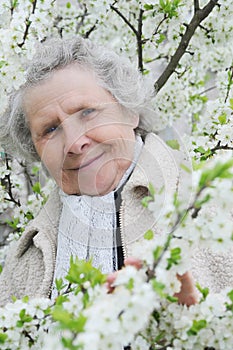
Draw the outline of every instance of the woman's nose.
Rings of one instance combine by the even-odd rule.
[[[86,132],[84,128],[80,126],[71,124],[67,125],[64,131],[64,139],[65,137],[64,144],[64,155],[71,155],[75,154],[78,155],[83,153],[89,146],[92,140],[88,137]]]

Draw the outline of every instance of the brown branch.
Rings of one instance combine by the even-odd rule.
[[[202,193],[206,188],[206,185],[203,185],[198,191],[195,195],[194,199],[193,199],[191,204],[187,208],[182,211],[177,213],[177,217],[171,229],[168,234],[166,241],[158,258],[157,261],[154,261],[152,267],[147,269],[147,281],[151,280],[151,279],[155,278],[157,265],[158,266],[159,265],[161,261],[168,249],[169,248],[171,239],[175,237],[174,234],[177,229],[178,225],[179,225],[182,218],[184,218],[187,213],[192,212],[191,215],[192,218],[196,218],[201,208],[197,207],[196,203]]]
[[[199,95],[202,95],[208,93],[208,92],[216,89],[217,88],[216,84],[215,86],[213,86],[204,90],[199,93]]]
[[[10,174],[7,174],[4,179],[7,183],[7,192],[9,196],[9,198],[5,198],[5,200],[12,202],[18,206],[20,207],[21,205],[20,200],[16,200],[14,197],[12,189],[13,189],[13,183],[12,185]],[[6,168],[7,170],[11,170],[9,163],[10,158],[9,160],[7,153],[5,156],[5,160]]]
[[[110,5],[110,8],[118,14],[122,19],[130,28],[134,33],[137,37],[138,36],[138,32],[137,30],[125,16],[113,5]]]
[[[199,0],[194,0],[194,11],[196,12],[200,10]]]
[[[233,148],[233,147],[226,145],[221,145],[220,142],[220,140],[217,145],[211,149],[210,150],[211,154],[212,152],[212,156],[216,151],[221,150],[231,150],[232,152]]]
[[[179,45],[176,51],[172,57],[168,65],[164,71],[155,83],[154,86],[156,92],[160,91],[161,89],[166,83],[170,77],[174,72],[180,60],[186,51],[190,41],[194,34],[197,28],[200,24],[211,12],[218,3],[218,0],[210,0],[205,7],[194,12],[194,14],[190,22],[186,27],[185,33],[183,35]],[[198,1],[195,1],[196,6]]]
[[[155,29],[153,33],[153,37],[154,36],[157,34],[158,34],[159,29],[163,22],[166,21],[167,17],[168,19],[168,15],[166,14],[164,14],[164,16],[160,22],[158,24]]]
[[[75,32],[78,33],[80,28],[84,25],[84,22],[87,16],[88,16],[88,12],[86,4],[85,3],[83,7],[84,7],[83,15],[82,13],[80,16],[77,16],[77,20],[79,19],[80,17],[80,21],[79,22],[77,21],[76,28]]]
[[[85,33],[83,37],[87,39],[87,37],[88,39],[90,35],[96,28],[96,26],[98,22],[98,20],[96,20],[96,23]]]
[[[31,26],[31,21],[29,21],[29,16],[26,20],[26,27],[24,33],[24,34],[22,42],[17,45],[21,48],[24,44],[28,35],[30,26]],[[33,0],[31,1],[32,5],[32,10],[31,14],[34,14],[36,9],[37,1],[38,0]]]
[[[138,63],[138,68],[142,73],[144,69],[143,66],[143,47],[142,47],[144,42],[142,39],[142,35],[143,19],[143,15],[144,11],[145,10],[141,9],[140,10],[138,18],[138,25],[137,29],[133,26],[131,22],[125,17],[123,13],[112,4],[111,6],[110,4],[110,8],[118,14],[122,20],[126,23],[135,35],[136,37],[137,43]]]
[[[231,87],[233,83],[233,66],[229,68],[230,72],[229,81],[227,88],[226,96],[224,102],[226,103],[230,93]]]
[[[144,10],[140,9],[139,17],[138,19],[138,23],[137,38],[137,43],[138,61],[138,70],[139,68],[140,72],[143,72],[144,68],[143,67],[143,52],[142,43],[143,45],[142,38],[142,32],[143,20],[143,16]]]

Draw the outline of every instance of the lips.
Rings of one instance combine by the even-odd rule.
[[[62,168],[67,171],[67,170],[71,171],[74,170],[72,171],[76,170],[74,171],[80,170],[86,167],[87,167],[99,159],[103,156],[104,152],[101,153],[101,154],[95,157],[94,157],[87,161],[83,164],[70,168]]]

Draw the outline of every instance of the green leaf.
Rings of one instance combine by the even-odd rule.
[[[26,313],[26,309],[22,309],[19,314],[20,320],[19,319],[16,323],[16,326],[19,327],[19,328],[24,326],[24,323],[31,322],[33,319],[30,315]]]
[[[153,257],[155,262],[158,260],[161,255],[162,251],[163,251],[163,247],[161,246],[157,246],[155,250],[153,252]]]
[[[205,154],[206,152],[206,150],[201,146],[196,148],[195,147],[194,152],[198,153],[196,152],[198,152],[202,154]]]
[[[146,208],[148,208],[149,203],[154,200],[156,191],[152,183],[149,183],[148,187],[150,195],[149,196],[145,196],[141,201],[142,206]]]
[[[144,4],[144,9],[150,11],[148,10],[153,10],[154,6],[151,4]]]
[[[146,208],[148,208],[149,203],[152,201],[153,201],[153,197],[149,196],[145,196],[141,201],[142,206]]]
[[[0,60],[0,70],[6,63],[6,61],[2,60]]]
[[[25,219],[26,217],[28,221],[32,220],[34,217],[33,213],[31,211],[27,211],[25,214]]]
[[[157,44],[161,44],[166,38],[166,36],[162,33],[160,33],[159,37],[156,41]]]
[[[166,339],[166,332],[165,331],[161,331],[156,337],[154,341],[155,344],[159,343],[158,344],[165,339]]]
[[[154,233],[150,228],[144,235],[144,239],[148,240],[152,240],[154,237]]]
[[[71,7],[71,3],[69,2],[66,3],[66,8],[70,9]]]
[[[12,228],[16,230],[18,227],[18,223],[19,225],[20,219],[18,217],[14,218],[13,216],[12,220],[6,220],[6,223]]]
[[[8,335],[4,333],[0,333],[0,344],[4,344],[8,337]]]
[[[83,350],[83,346],[81,345],[76,345],[72,344],[75,343],[75,342],[73,338],[67,338],[63,336],[61,339],[63,346],[64,349],[75,350]]]
[[[233,178],[233,173],[229,171],[233,166],[233,159],[230,160],[224,163],[217,163],[212,169],[208,169],[202,172],[199,182],[199,190],[206,187],[209,187],[214,180],[218,178],[224,179],[225,178],[229,179]]]
[[[148,187],[150,194],[152,196],[153,200],[156,192],[156,191],[152,183],[149,183]]]
[[[181,249],[180,247],[176,247],[176,248],[171,249],[170,254],[170,256],[171,257],[167,258],[168,263],[167,268],[168,271],[172,266],[173,265],[177,265],[181,259]]]
[[[39,171],[39,167],[37,166],[33,166],[31,171],[33,175],[36,175]]]
[[[198,282],[196,285],[196,286],[198,290],[199,290],[202,295],[202,299],[201,301],[205,300],[209,293],[209,288],[202,288]]]
[[[199,94],[195,94],[195,95],[190,96],[189,100],[192,105],[192,101],[199,101],[203,103],[206,103],[208,100],[207,96],[203,96]]]
[[[29,296],[24,296],[22,299],[22,300],[24,303],[28,303],[29,301]]]
[[[12,0],[11,4],[12,8],[15,8],[18,4],[18,0]]]
[[[132,289],[133,291],[134,285],[134,279],[132,278],[130,278],[126,286],[127,289],[131,291]]]
[[[176,302],[178,302],[178,298],[173,296],[167,295],[166,298],[167,300],[173,303]]]
[[[203,199],[199,200],[196,201],[194,205],[195,208],[201,208],[203,204],[207,203],[211,198],[212,198],[210,194],[207,194]]]
[[[230,107],[233,111],[233,98],[231,98],[230,101]]]
[[[81,313],[80,312],[78,316],[75,316],[71,313],[63,308],[63,306],[57,305],[56,305],[53,310],[52,312],[52,316],[54,320],[59,322],[62,329],[68,329],[69,331],[78,332],[83,332],[86,321],[87,320],[85,316]]]
[[[159,2],[160,8],[161,6],[160,12],[162,12],[168,15],[169,18],[176,17],[178,15],[177,10],[180,5],[181,0],[160,0]]]
[[[69,299],[68,296],[69,295],[65,295],[61,294],[62,295],[58,295],[56,298],[56,305],[59,306],[61,305]]]
[[[190,337],[192,335],[197,335],[200,330],[204,328],[206,328],[207,324],[207,321],[205,320],[198,320],[200,321],[194,320],[193,323],[192,327],[187,331],[187,333]]]
[[[190,174],[192,173],[192,169],[186,166],[185,164],[181,163],[180,166],[183,170]]]
[[[56,287],[57,291],[61,291],[64,287],[65,286],[62,278],[58,279],[56,279],[55,282]]]
[[[166,144],[173,149],[178,150],[180,150],[180,146],[179,142],[175,139],[173,140],[168,140],[167,139]]]
[[[233,314],[233,290],[230,291],[230,293],[229,291],[227,295],[231,301],[231,304],[226,303],[226,306],[227,310],[231,311]]]
[[[219,116],[218,119],[221,125],[228,123],[227,122],[227,115],[225,114],[223,114]]]
[[[86,282],[89,282],[92,288],[96,285],[105,283],[106,279],[106,275],[102,274],[102,272],[98,269],[92,266],[92,263],[90,259],[90,261],[80,260],[76,258],[71,257],[70,263],[70,267],[67,275],[66,278],[70,283],[72,283],[76,284],[79,289],[85,288],[84,286]]]
[[[41,194],[41,186],[39,182],[37,182],[33,185],[32,189],[34,193]]]
[[[228,292],[227,296],[229,297],[232,303],[233,303],[233,290],[229,291],[231,292]]]
[[[165,297],[165,295],[163,291],[165,287],[165,285],[163,283],[159,282],[155,279],[153,279],[152,282],[152,286],[155,292],[161,297]]]

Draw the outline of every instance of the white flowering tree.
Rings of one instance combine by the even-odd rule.
[[[233,290],[229,289],[217,294],[209,293],[207,286],[197,286],[200,292],[200,302],[188,308],[178,304],[174,294],[179,291],[180,284],[175,275],[184,273],[190,269],[190,254],[197,246],[208,247],[217,252],[232,248],[233,226],[232,195],[233,191],[233,162],[232,158],[233,142],[233,4],[231,0],[134,0],[130,1],[90,0],[71,1],[45,0],[1,0],[0,5],[0,114],[5,110],[10,90],[19,88],[24,81],[24,62],[32,57],[37,43],[52,35],[66,37],[78,34],[101,43],[130,58],[132,62],[154,85],[153,108],[156,116],[155,127],[171,148],[178,150],[183,144],[191,158],[193,167],[192,175],[193,191],[188,203],[181,203],[174,198],[170,199],[161,214],[161,236],[155,237],[152,231],[146,232],[144,243],[134,247],[134,256],[140,256],[142,263],[139,269],[130,265],[118,272],[111,294],[106,286],[106,276],[86,262],[73,260],[66,280],[57,281],[58,296],[55,301],[45,299],[15,300],[0,309],[0,348],[8,350],[21,349],[121,349],[125,347],[132,350],[175,349],[232,350],[233,338]],[[37,163],[30,167],[3,148],[1,153],[0,214],[2,234],[9,235],[9,240],[16,239],[22,234],[28,221],[32,219],[46,200],[50,190],[51,182],[39,181],[40,168]],[[159,194],[151,186],[151,195],[141,203],[157,217],[156,199]],[[4,241],[1,256],[2,262],[7,248]]]

